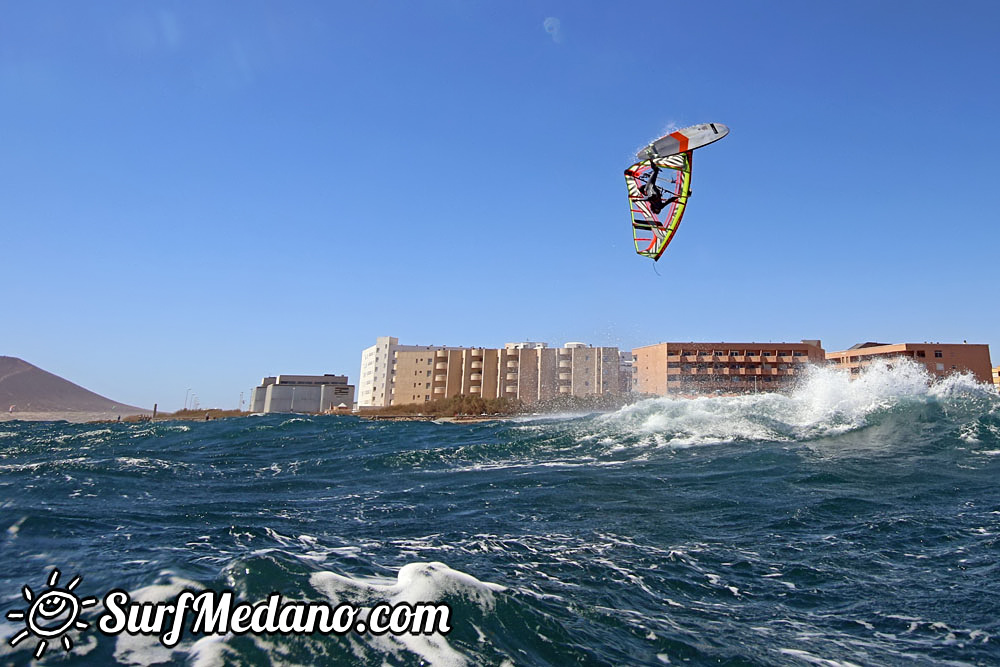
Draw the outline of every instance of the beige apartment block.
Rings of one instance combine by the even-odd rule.
[[[988,383],[992,381],[989,347],[985,344],[902,343],[892,344],[868,342],[855,345],[847,350],[827,353],[827,362],[838,368],[846,369],[855,374],[865,365],[877,359],[907,358],[923,365],[931,374],[941,377],[956,372],[970,372],[981,382]]]
[[[509,343],[503,348],[404,346],[394,338],[380,336],[378,345],[363,352],[361,393],[368,392],[369,402],[358,402],[362,405],[396,405],[420,403],[461,395],[516,399],[528,405],[563,396],[580,397],[623,393],[621,378],[624,365],[618,349],[614,347],[595,347],[582,343],[568,343],[562,348],[549,348],[546,343],[532,342]]]
[[[1000,392],[1000,366],[999,366],[992,369],[992,380],[995,388]]]
[[[376,344],[363,351],[358,386],[358,407],[384,407],[392,404],[393,388],[393,371],[397,353],[412,353],[424,357],[437,351],[456,349],[443,346],[432,346],[400,345],[397,337],[377,337]],[[411,388],[416,389],[415,385]]]
[[[823,364],[826,358],[820,340],[804,340],[800,343],[695,343],[665,342],[633,349],[633,392],[663,396],[670,395],[725,394],[780,391],[789,387],[803,372],[808,364]]]
[[[561,397],[584,397],[622,394],[621,378],[622,366],[618,347],[595,347],[579,342],[570,342],[559,348],[537,347],[521,347],[517,344],[507,344],[501,356],[504,372],[501,378],[502,393],[506,396],[517,399],[528,405]]]

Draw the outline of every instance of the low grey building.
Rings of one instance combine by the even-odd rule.
[[[355,396],[355,386],[348,384],[348,377],[343,375],[324,374],[319,376],[307,375],[281,375],[263,378],[261,385],[254,388],[251,395],[250,408],[252,412],[263,413],[275,412],[282,413],[319,413],[333,411],[351,411]]]

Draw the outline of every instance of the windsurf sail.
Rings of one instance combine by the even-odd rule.
[[[662,157],[654,157],[634,164],[624,170],[636,252],[640,255],[658,260],[672,240],[683,217],[690,192],[692,151]],[[652,192],[648,184],[655,171],[659,171],[655,183],[656,193]],[[658,212],[659,204],[665,204]]]

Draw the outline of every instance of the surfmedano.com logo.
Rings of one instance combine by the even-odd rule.
[[[71,630],[86,630],[89,624],[78,619],[83,609],[96,605],[98,601],[95,597],[79,598],[74,590],[83,578],[78,574],[63,588],[59,588],[60,570],[53,569],[47,581],[47,590],[37,595],[27,584],[22,589],[22,596],[29,606],[25,609],[7,611],[6,618],[12,621],[24,621],[25,627],[8,641],[13,648],[33,635],[37,640],[34,657],[39,660],[44,654],[50,642],[59,639],[65,651],[70,652],[74,644],[67,633]]]
[[[170,600],[134,602],[128,592],[116,588],[106,593],[101,601],[104,608],[96,623],[98,630],[107,637],[121,634],[155,636],[166,649],[176,647],[187,629],[191,634],[220,635],[228,634],[343,635],[349,633],[379,635],[447,635],[450,631],[450,606],[446,603],[418,602],[381,603],[367,608],[347,603],[332,604],[312,601],[283,601],[280,593],[274,591],[263,600],[253,604],[238,600],[233,591],[183,590]],[[74,591],[83,579],[78,574],[64,587],[59,587],[60,571],[54,567],[48,578],[46,590],[37,594],[26,584],[21,591],[28,608],[7,611],[6,618],[11,621],[21,621],[25,625],[8,642],[13,648],[32,637],[37,640],[33,656],[39,660],[53,641],[59,641],[66,652],[72,651],[73,642],[68,632],[87,630],[90,624],[79,619],[83,610],[98,605],[95,597],[80,598]]]

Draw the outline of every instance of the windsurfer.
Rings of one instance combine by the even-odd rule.
[[[652,170],[647,182],[643,187],[643,200],[648,202],[654,215],[659,215],[662,210],[667,206],[679,198],[675,194],[664,201],[661,190],[656,184],[659,173],[659,168],[655,161],[651,159],[650,164]]]

